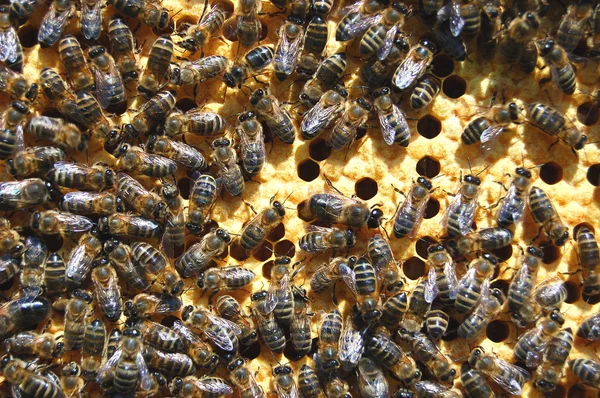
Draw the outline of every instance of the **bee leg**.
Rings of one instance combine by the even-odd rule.
[[[343,196],[345,196],[341,191],[336,188],[328,177],[324,174],[323,175],[323,176],[328,187],[332,189],[339,194]]]
[[[332,290],[332,301],[335,306],[338,306],[338,302],[336,292],[337,283],[336,281],[333,285]]]
[[[558,138],[548,147],[548,151],[550,151],[555,145],[559,143],[560,139]]]
[[[534,237],[530,242],[530,246],[531,245],[540,237],[542,229],[543,229],[543,225],[541,226],[540,226],[537,233]]]
[[[134,38],[141,25],[142,25],[141,21],[138,21],[138,23],[136,27],[134,28],[132,34],[133,32]]]
[[[250,207],[250,208],[255,215],[259,214],[258,213],[254,208],[253,205],[248,202],[244,200],[243,201],[246,205],[246,206]]]

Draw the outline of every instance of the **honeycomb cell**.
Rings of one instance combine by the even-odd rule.
[[[509,286],[509,282],[504,280],[497,279],[490,284],[490,288],[497,288],[499,289],[506,295],[508,291]]]
[[[307,182],[312,181],[318,177],[320,173],[320,168],[317,163],[310,159],[302,160],[298,165],[297,172],[298,170],[298,176],[303,180]]]
[[[35,46],[38,42],[38,30],[35,26],[29,25],[21,27],[18,31],[18,36],[22,47],[26,48],[30,48]]]
[[[275,242],[281,239],[285,236],[285,227],[283,223],[281,223],[276,227],[274,228],[268,236],[267,239],[272,242]]]
[[[408,259],[403,263],[403,270],[406,277],[412,280],[416,280],[425,274],[425,265],[424,261],[417,257],[412,257]]]
[[[46,235],[42,237],[42,238],[47,247],[50,252],[56,252],[60,250],[63,246],[63,238],[59,235]]]
[[[588,169],[586,177],[589,183],[597,187],[600,183],[600,164],[594,164]]]
[[[240,349],[240,355],[244,358],[250,360],[255,359],[259,357],[261,352],[261,345],[259,341],[256,341],[251,345],[247,347]]]
[[[593,102],[589,101],[578,106],[577,111],[577,117],[580,123],[586,126],[591,126],[597,123],[600,117],[600,108],[594,106]]]
[[[431,179],[436,176],[440,173],[441,167],[440,162],[433,158],[429,156],[425,156],[418,161],[416,165],[416,170],[419,175],[426,177]]]
[[[359,127],[358,129],[357,127],[357,132],[356,136],[355,141],[357,141],[361,139],[366,135],[367,131],[367,129],[363,127]]]
[[[320,138],[316,138],[310,142],[309,147],[309,153],[311,158],[317,161],[321,161],[326,159],[330,156],[332,151],[331,147],[327,146],[324,139]]]
[[[429,246],[436,243],[436,241],[433,237],[426,236],[416,240],[418,241],[415,243],[415,247],[417,254],[422,258],[427,260],[428,254],[427,250]]]
[[[486,335],[491,341],[499,343],[507,339],[509,335],[509,328],[506,322],[497,320],[496,320],[489,323],[486,330]]]
[[[511,258],[513,254],[513,250],[512,245],[508,245],[508,246],[501,248],[493,250],[491,250],[491,253],[495,255],[502,262],[506,261]]]
[[[542,262],[545,264],[550,264],[559,259],[561,254],[561,250],[557,247],[553,245],[548,245],[546,246],[541,248],[543,252],[544,256],[543,255]]]
[[[359,198],[364,200],[368,200],[372,198],[376,195],[378,191],[378,187],[377,182],[372,179],[368,177],[366,177],[359,180],[355,183],[355,190],[356,194]]]
[[[160,323],[164,326],[171,327],[175,324],[176,321],[180,321],[180,319],[175,316],[171,315],[169,315],[162,319]]]
[[[565,302],[570,304],[573,303],[577,302],[579,300],[580,292],[580,282],[570,281],[571,280],[564,282],[564,286],[567,292],[567,295],[565,299]]]
[[[177,183],[178,188],[183,199],[187,200],[188,198],[189,200],[190,191],[192,182],[190,178],[185,177],[180,179],[179,179]]]
[[[273,247],[271,243],[267,241],[266,241],[252,254],[255,259],[259,261],[266,261],[270,258],[272,257],[273,251]]]
[[[432,65],[432,73],[438,77],[443,78],[449,76],[454,70],[454,62],[451,57],[445,54],[440,54],[433,58]]]
[[[247,253],[237,242],[230,246],[230,256],[239,261],[243,261],[249,258],[251,254]]]
[[[109,106],[106,111],[113,114],[118,115],[122,115],[127,112],[128,108],[128,106],[127,101],[124,102],[120,104],[114,105]]]
[[[582,299],[589,305],[594,305],[600,302],[600,293],[599,295],[589,296],[582,293]]]
[[[263,264],[262,269],[262,275],[265,279],[270,280],[271,276],[271,271],[274,264],[274,260],[270,260]]]
[[[175,107],[183,112],[186,112],[192,109],[197,107],[196,103],[195,102],[192,98],[180,98],[176,103]]]
[[[460,325],[458,321],[450,317],[448,325],[448,328],[445,335],[442,336],[442,340],[447,341],[451,341],[455,340],[458,336],[457,331]]]
[[[436,137],[440,134],[441,130],[441,123],[434,115],[427,114],[420,119],[417,123],[417,130],[420,135],[428,139],[432,139]]]
[[[289,361],[296,361],[302,358],[302,356],[298,354],[298,353],[294,347],[292,342],[291,339],[287,339],[283,354],[285,358]]]
[[[452,75],[445,79],[442,86],[442,90],[446,96],[453,99],[457,99],[461,97],[465,94],[466,90],[466,81],[461,77],[457,75]]]
[[[283,256],[294,257],[295,255],[295,244],[292,242],[288,240],[283,240],[276,243],[275,242],[274,251],[276,256]]]
[[[434,198],[430,198],[426,206],[424,217],[425,219],[429,219],[434,217],[438,214],[440,209],[440,205],[438,200]]]
[[[558,164],[554,162],[548,162],[541,166],[540,171],[540,177],[546,184],[551,185],[555,184],[561,181],[563,177],[563,168]]]

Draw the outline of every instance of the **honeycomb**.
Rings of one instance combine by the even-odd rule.
[[[401,260],[409,291],[426,273],[427,245],[442,238],[441,221],[462,176],[470,172],[481,173],[482,182],[475,222],[478,228],[493,227],[495,210],[487,208],[505,194],[499,183],[510,184],[508,173],[521,166],[533,169],[535,184],[548,194],[573,236],[573,229],[584,223],[595,227],[600,216],[600,165],[598,109],[593,108],[591,94],[597,90],[598,69],[594,61],[577,65],[577,91],[571,96],[565,96],[549,84],[538,84],[549,72],[540,59],[533,74],[527,75],[498,61],[483,60],[475,51],[463,62],[456,62],[442,52],[436,55],[432,63],[432,72],[443,81],[442,91],[430,107],[418,112],[411,110],[405,94],[400,103],[407,114],[412,134],[409,147],[387,146],[383,141],[374,116],[347,151],[332,152],[321,137],[307,142],[298,137],[293,145],[285,145],[275,139],[267,145],[267,162],[260,175],[247,182],[243,197],[235,198],[226,194],[218,200],[212,214],[212,227],[219,226],[237,234],[253,214],[246,202],[258,210],[267,206],[272,196],[287,198],[287,217],[258,251],[246,259],[233,250],[218,265],[242,264],[258,275],[247,289],[230,293],[246,305],[250,305],[249,292],[267,288],[274,256],[285,255],[304,261],[306,267],[294,281],[306,287],[315,268],[328,259],[329,254],[313,256],[301,253],[296,244],[305,231],[306,223],[298,217],[295,207],[312,193],[327,189],[325,176],[343,193],[380,206],[387,218],[383,226],[390,232],[396,208],[404,199],[394,188],[407,192],[418,175],[432,178],[436,188],[428,204],[423,222],[415,239],[390,239],[395,258]],[[502,134],[490,153],[482,153],[478,145],[464,146],[459,138],[466,125],[489,105],[494,92],[501,92],[506,102],[515,101],[520,105],[537,101],[556,104],[589,138],[587,146],[575,156],[563,143],[550,147],[554,139],[525,122]],[[587,301],[581,299],[580,274],[566,274],[579,268],[573,239],[561,248],[546,246],[538,281],[562,272],[569,295],[561,308],[566,319],[565,326],[575,330],[582,319],[599,311],[600,296]],[[213,79],[198,86],[196,99],[191,86],[177,90],[177,107],[185,111],[198,105],[230,118],[249,108],[248,90],[227,89],[221,81]],[[42,49],[37,43],[37,30],[48,6],[43,4],[18,31],[25,55],[24,75],[35,81],[42,66],[62,70],[56,47]],[[494,253],[503,261],[492,285],[505,291],[519,262],[521,249],[531,243],[538,229],[527,210],[524,221],[516,230],[513,244]],[[512,352],[519,335],[506,309],[488,327],[485,337],[478,344],[515,364]],[[278,359],[261,343],[242,351],[266,392],[273,391],[271,371],[273,366],[291,360],[288,350]],[[184,0],[164,0],[161,4],[172,12],[175,27],[185,22],[196,23],[205,6],[204,2]],[[260,80],[266,80],[272,93],[289,108],[295,108],[302,83],[290,78],[282,83],[267,72]],[[367,94],[356,74],[362,61],[358,57],[348,56],[348,75],[343,79],[352,99]],[[246,50],[227,40],[213,39],[204,50],[205,55],[219,54],[233,60],[242,56]],[[576,386],[578,379],[565,367],[562,382],[553,397],[595,395]],[[93,143],[85,153],[69,153],[69,159],[90,163],[100,160],[114,166],[117,161]],[[135,83],[128,83],[128,110],[111,116],[115,123],[126,123],[144,101],[136,96]],[[284,15],[261,15],[266,35],[260,43],[275,43]],[[135,34],[140,49],[139,62],[144,65],[155,34],[143,24]],[[451,332],[440,343],[443,352],[457,359],[465,354],[464,343]],[[310,293],[312,312],[329,311],[337,307],[331,302],[330,292],[315,294]],[[577,339],[569,358],[596,358],[596,345]],[[332,36],[338,20],[334,9],[328,21],[330,39],[326,49],[327,56],[346,49],[346,43],[337,43]],[[188,280],[183,304],[207,305],[207,297]],[[406,20],[405,29],[415,44],[422,32],[429,32],[418,16]],[[557,2],[552,7],[539,32],[550,32],[564,10]],[[358,243],[350,252],[359,255],[365,253],[368,238],[379,231],[362,229],[357,232]],[[66,239],[47,240],[50,251],[60,251],[66,259],[74,243]],[[346,315],[355,301],[346,289],[338,288],[339,309]],[[191,176],[180,167],[176,176],[184,199],[188,199]],[[114,9],[109,6],[103,11],[103,31],[98,42],[108,47],[106,28]],[[86,49],[90,44],[82,38],[75,17],[64,32],[75,35]],[[34,113],[52,116],[59,116],[43,98]],[[211,153],[207,140],[195,137],[189,144],[199,147],[206,157]],[[60,334],[63,318],[56,312],[49,331]],[[540,393],[527,382],[522,396],[536,397]],[[312,359],[306,357],[291,363],[296,373],[304,363],[312,364]],[[359,395],[354,373],[348,376],[354,397]],[[139,179],[148,188],[155,188],[159,182],[146,177]],[[13,224],[27,226],[27,217],[13,217]],[[190,234],[186,240],[185,250],[200,239]],[[276,13],[278,9],[264,1],[263,12]],[[262,86],[250,78],[245,84],[254,89]],[[299,126],[301,108],[291,110]],[[316,315],[313,319],[313,344],[317,339]],[[1,96],[0,109],[4,109],[11,99]],[[449,328],[456,328],[459,322],[454,315]],[[138,21],[129,18],[128,23],[133,30]],[[77,358],[77,353],[67,353],[65,359]],[[459,371],[461,362],[453,362],[454,367]],[[459,377],[454,386],[462,389]]]

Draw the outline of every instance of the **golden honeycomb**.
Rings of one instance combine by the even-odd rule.
[[[370,119],[366,133],[355,141],[347,151],[332,152],[320,137],[307,143],[298,137],[293,145],[285,145],[276,139],[267,145],[267,163],[259,176],[248,182],[243,197],[221,196],[212,214],[213,224],[237,234],[253,214],[246,202],[258,210],[267,206],[271,197],[286,198],[288,210],[283,224],[252,257],[239,261],[233,252],[218,265],[242,264],[258,275],[250,287],[230,294],[250,306],[249,292],[268,287],[272,261],[276,255],[288,255],[307,264],[294,282],[307,287],[311,274],[329,255],[308,255],[300,252],[297,243],[307,224],[298,217],[295,207],[312,193],[327,189],[325,176],[344,194],[379,204],[386,217],[384,227],[390,232],[396,208],[404,199],[394,188],[407,192],[417,175],[434,178],[434,191],[418,234],[413,240],[390,238],[396,259],[402,261],[409,291],[426,272],[426,248],[430,241],[442,239],[441,221],[463,174],[481,172],[482,182],[475,222],[478,228],[494,226],[495,209],[487,209],[505,194],[500,182],[507,186],[516,167],[522,166],[533,169],[534,183],[548,194],[570,230],[584,222],[596,227],[600,212],[600,152],[596,143],[600,138],[597,109],[590,109],[591,94],[597,90],[598,70],[595,61],[577,65],[577,90],[573,96],[562,95],[551,83],[542,86],[538,82],[550,73],[541,60],[533,74],[527,75],[496,60],[484,60],[474,51],[475,43],[467,43],[470,52],[467,60],[457,63],[441,52],[433,60],[433,73],[443,79],[443,89],[431,106],[419,112],[411,111],[406,94],[400,104],[407,113],[412,134],[408,148],[388,146],[383,142],[375,116]],[[537,101],[556,104],[588,137],[588,145],[576,155],[563,143],[550,147],[555,138],[526,123],[515,126],[502,134],[490,153],[482,153],[479,145],[465,146],[460,139],[463,128],[489,105],[494,92],[521,105]],[[575,330],[582,319],[599,311],[599,300],[584,302],[581,297],[580,274],[565,274],[579,268],[573,239],[561,248],[550,246],[544,250],[544,263],[537,282],[562,272],[569,295],[561,308],[566,320],[565,326]],[[198,86],[195,101],[191,86],[177,90],[177,106],[185,110],[197,105],[230,117],[249,108],[249,90],[227,89],[221,81],[213,79]],[[51,67],[63,72],[56,47],[42,49],[36,42],[37,30],[48,6],[43,4],[18,31],[25,53],[24,75],[35,81],[42,67]],[[499,273],[491,285],[506,289],[520,258],[520,253],[537,233],[538,229],[527,210],[524,222],[517,228],[512,245],[496,253],[502,260]],[[510,362],[515,362],[512,352],[519,335],[506,309],[488,328],[488,333],[478,344]],[[273,391],[271,371],[273,366],[290,360],[284,356],[275,358],[263,344],[243,352],[265,392]],[[298,126],[302,109],[295,104],[302,84],[290,78],[282,83],[267,72],[259,78],[268,82],[271,92],[291,110]],[[206,5],[201,1],[165,0],[161,4],[172,12],[175,27],[185,22],[195,23]],[[347,73],[343,80],[353,99],[366,94],[357,75],[362,60],[349,54]],[[242,56],[246,50],[227,40],[213,39],[204,50],[204,55],[221,54],[232,60]],[[553,396],[596,396],[596,391],[584,391],[577,387],[577,379],[566,366],[562,382]],[[69,153],[69,159],[91,163],[100,160],[116,167],[116,160],[93,143],[85,153]],[[135,34],[140,49],[139,62],[143,66],[156,35],[143,24]],[[136,96],[135,83],[128,84],[128,112],[112,116],[115,124],[126,123],[142,102]],[[277,30],[286,16],[260,15],[267,32],[261,43],[276,43]],[[564,5],[554,2],[539,31],[539,38],[553,29],[564,10]],[[451,336],[440,341],[442,351],[457,359],[465,354],[464,341]],[[315,294],[310,293],[313,313],[335,309],[330,292]],[[328,20],[330,39],[326,49],[327,55],[346,50],[346,43],[336,42],[333,37],[338,18],[334,9]],[[183,304],[207,305],[207,297],[188,280]],[[596,358],[595,345],[577,338],[570,357]],[[407,20],[404,29],[414,44],[426,29],[418,16]],[[358,243],[350,252],[361,256],[365,251],[368,238],[378,231],[364,228],[357,232]],[[338,288],[339,308],[347,315],[355,301],[344,288]],[[180,167],[176,178],[185,200],[189,194],[190,176]],[[103,11],[103,30],[98,44],[107,45],[106,26],[115,9],[109,6]],[[66,31],[79,38],[85,50],[90,45],[80,35],[77,18],[73,18]],[[210,154],[209,141],[195,136],[189,143],[199,148],[207,158]],[[65,239],[50,246],[67,257],[74,242]],[[43,97],[34,113],[57,116]],[[50,331],[60,334],[63,318],[56,312]],[[538,392],[527,382],[522,396],[539,396]],[[156,187],[158,181],[142,176],[139,180],[148,188]],[[291,363],[296,373],[304,363],[313,363],[306,357]],[[359,396],[354,374],[349,374],[353,396]],[[263,1],[263,12],[275,13],[280,10]],[[15,225],[27,225],[27,218],[18,216],[12,218]],[[4,95],[0,99],[0,109],[4,109],[11,100]],[[246,83],[252,90],[262,85],[250,78]],[[186,242],[186,249],[199,239],[190,235]],[[313,316],[313,337],[317,336],[317,318]],[[129,18],[128,23],[133,29],[138,21]],[[65,359],[76,358],[77,353],[67,353]],[[235,119],[229,118],[228,135]],[[187,58],[188,54],[176,52],[176,56]],[[201,57],[199,53],[189,57],[193,60]],[[461,363],[454,362],[458,373]],[[460,389],[460,377],[454,384]],[[227,377],[222,368],[218,374]]]

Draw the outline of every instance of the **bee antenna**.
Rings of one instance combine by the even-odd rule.
[[[487,166],[479,172],[475,175],[477,176],[480,175],[482,173],[490,167],[489,165]]]
[[[282,203],[282,205],[284,205],[294,192],[295,191],[293,191],[289,193],[287,197],[286,197]]]
[[[471,175],[473,174],[471,166],[470,157],[467,157],[469,169],[470,169],[470,173]]]
[[[277,358],[275,356],[271,350],[268,350],[271,355],[275,360],[278,364],[278,365],[282,365],[281,364]],[[272,368],[272,365],[271,366]]]

